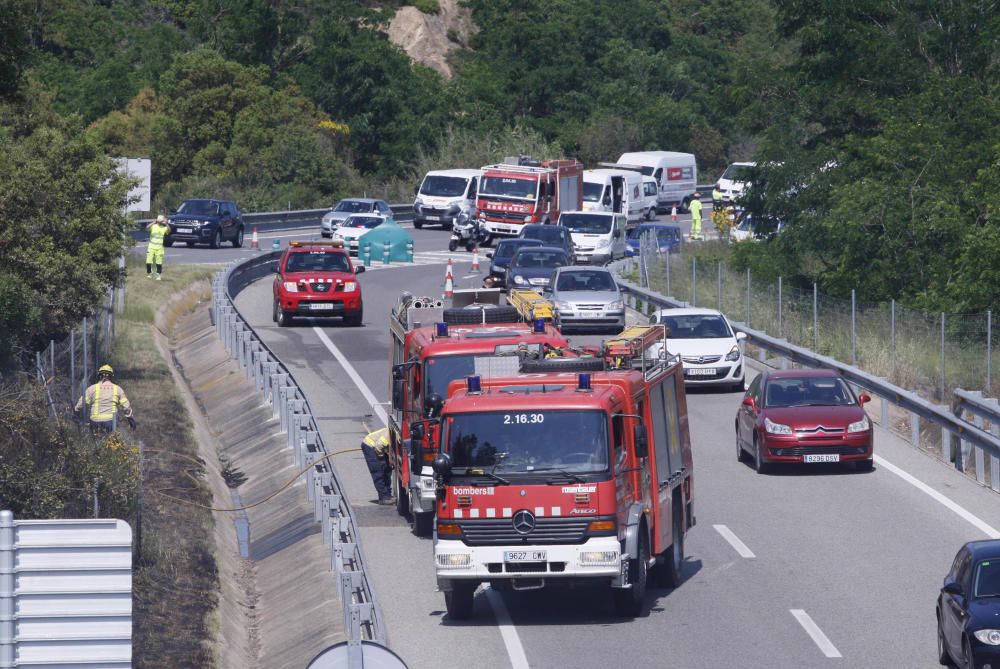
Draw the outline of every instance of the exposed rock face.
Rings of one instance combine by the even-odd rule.
[[[459,7],[459,0],[439,0],[440,10],[438,14],[425,14],[412,6],[406,6],[399,9],[389,25],[387,33],[391,41],[401,47],[413,60],[436,70],[446,78],[452,78],[452,71],[448,59],[450,54],[466,46],[469,38],[477,30],[471,19],[470,9]],[[453,41],[449,37],[449,33],[458,41]]]

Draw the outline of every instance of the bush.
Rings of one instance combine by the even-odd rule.
[[[414,0],[411,4],[424,14],[438,14],[440,11],[440,5],[438,0]]]

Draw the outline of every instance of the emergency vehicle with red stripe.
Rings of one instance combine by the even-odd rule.
[[[518,372],[506,377],[473,376],[453,383],[439,417],[439,452],[434,461],[438,496],[434,554],[438,588],[444,592],[447,610],[454,620],[471,616],[477,585],[488,581],[494,588],[524,590],[582,581],[608,585],[618,614],[636,617],[643,609],[648,580],[664,586],[677,586],[681,579],[685,535],[695,522],[693,507],[693,469],[682,364],[677,357],[654,357],[667,329],[661,326],[631,326],[592,357],[575,355],[522,362]]]
[[[493,236],[517,236],[525,224],[556,223],[561,212],[581,210],[583,201],[583,164],[576,160],[550,160],[538,161],[526,156],[506,158],[504,163],[483,166],[476,204],[480,224]]]

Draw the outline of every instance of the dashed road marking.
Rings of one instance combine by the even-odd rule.
[[[841,658],[842,656],[835,646],[804,609],[789,609],[791,613],[827,658]]]
[[[716,524],[712,526],[737,552],[741,557],[749,559],[757,557],[742,540],[741,541],[726,525]]]

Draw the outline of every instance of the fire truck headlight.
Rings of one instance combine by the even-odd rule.
[[[425,476],[426,477],[422,477],[421,482],[422,488],[432,490],[435,488],[435,482],[433,478]]]
[[[438,554],[436,557],[437,565],[442,568],[466,568],[471,566],[471,556],[468,554]]]
[[[616,551],[584,551],[579,554],[579,560],[581,565],[586,566],[616,566],[619,562],[619,553]]]

